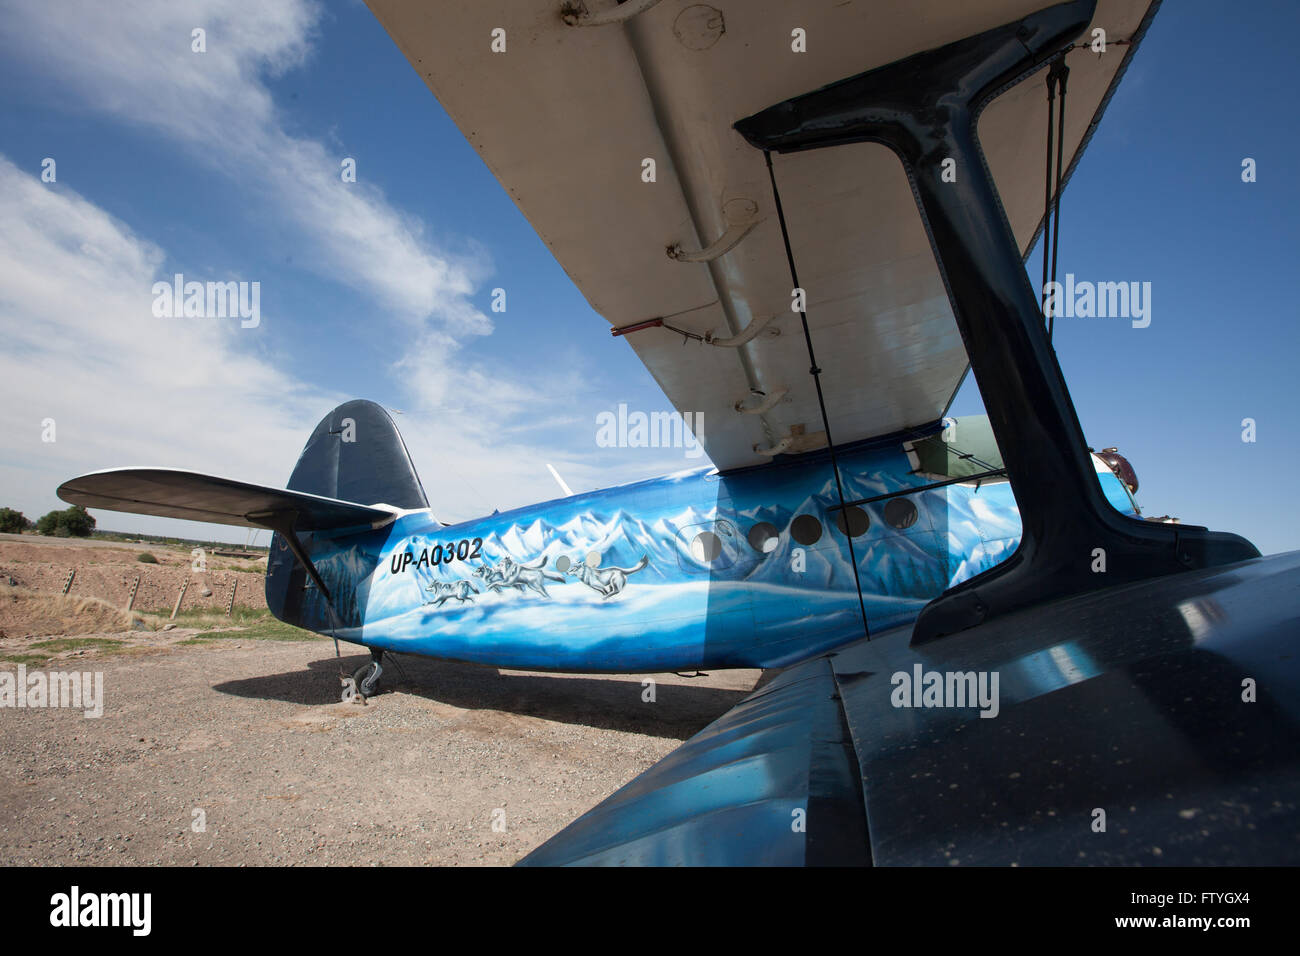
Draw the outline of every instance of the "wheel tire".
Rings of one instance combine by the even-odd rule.
[[[353,672],[352,676],[359,693],[364,697],[369,698],[375,696],[378,691],[378,681],[374,681],[372,685],[367,687],[366,680],[374,669],[374,662],[370,662],[363,665]]]

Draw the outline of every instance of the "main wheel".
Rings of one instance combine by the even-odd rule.
[[[371,661],[359,667],[352,676],[358,690],[363,696],[368,698],[374,696],[377,691],[381,669],[377,662]]]

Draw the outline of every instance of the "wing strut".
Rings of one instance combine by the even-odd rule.
[[[829,450],[843,522],[843,528],[848,544],[865,637],[870,640],[870,630],[867,618],[853,540],[849,530],[847,514],[843,512],[845,501],[841,477],[820,379],[821,370],[816,361],[806,311],[806,297],[803,297],[800,314],[810,365],[810,373],[814,379],[827,446]],[[792,281],[794,288],[801,288],[798,278],[780,196],[776,181],[769,151],[765,149],[764,154]]]
[[[870,141],[891,148],[904,165],[953,309],[1019,509],[1023,528],[1020,546],[1006,561],[945,591],[923,609],[913,628],[911,643],[915,647],[1025,607],[1104,587],[1259,557],[1259,550],[1243,538],[1198,527],[1157,524],[1122,515],[1104,496],[1057,359],[1044,326],[1042,310],[977,138],[976,121],[983,107],[1000,92],[1067,53],[1096,14],[1097,0],[1068,0],[1002,26],[848,78],[775,105],[734,125],[755,149],[785,153]],[[963,174],[947,182],[938,172],[943,158],[951,158]],[[1091,570],[1099,547],[1107,557],[1107,574]]]

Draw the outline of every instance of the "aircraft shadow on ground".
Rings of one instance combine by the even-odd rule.
[[[749,695],[750,691],[674,683],[657,683],[655,703],[643,702],[640,679],[534,673],[501,673],[497,668],[402,655],[395,663],[391,654],[386,660],[379,703],[386,694],[405,693],[468,710],[495,710],[552,721],[682,740],[693,735]],[[307,705],[323,705],[339,703],[339,660],[329,657],[310,662],[307,669],[229,681],[214,685],[215,691],[241,697],[276,700]],[[350,674],[369,659],[368,655],[351,654],[340,659],[344,672]]]

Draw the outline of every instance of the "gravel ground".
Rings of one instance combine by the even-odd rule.
[[[77,711],[0,708],[0,865],[240,865],[511,864],[741,700],[757,681],[760,671],[724,671],[696,679],[656,674],[656,703],[642,702],[642,676],[534,674],[400,656],[403,672],[387,667],[388,689],[364,706],[338,703],[338,669],[330,642],[225,641],[203,646],[168,646],[122,656],[58,660],[57,668],[104,672],[104,717],[90,720]],[[348,672],[367,659],[343,644]]]

